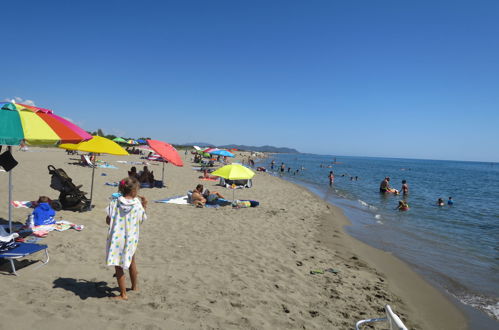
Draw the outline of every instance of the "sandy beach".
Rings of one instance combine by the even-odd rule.
[[[257,200],[261,203],[257,208],[235,209],[229,206],[212,209],[181,205],[156,203],[152,201],[184,194],[200,183],[232,200],[232,191],[212,181],[200,181],[187,156],[182,153],[185,167],[175,167],[169,164],[165,168],[166,188],[143,189],[139,192],[149,200],[147,221],[142,225],[139,246],[136,256],[139,273],[139,292],[130,292],[127,302],[112,301],[107,297],[118,293],[113,269],[105,265],[105,248],[107,232],[104,209],[116,187],[106,186],[104,182],[115,182],[126,176],[131,165],[116,161],[139,161],[139,156],[104,156],[99,157],[119,169],[96,169],[92,212],[81,213],[65,211],[57,212],[57,218],[86,226],[82,231],[52,232],[40,242],[49,246],[50,263],[36,270],[31,266],[21,269],[19,277],[7,275],[8,264],[1,264],[0,290],[2,295],[0,306],[4,316],[0,328],[11,329],[313,329],[353,329],[357,320],[374,317],[382,317],[384,304],[389,304],[410,329],[467,329],[466,320],[459,310],[443,295],[427,283],[404,263],[390,254],[370,247],[346,234],[343,229],[348,223],[341,210],[325,202],[304,188],[258,171],[253,180],[253,188],[235,190],[235,198]],[[31,148],[29,152],[13,152],[19,164],[14,170],[13,200],[35,200],[42,194],[56,199],[59,193],[51,188],[47,166],[51,164],[66,171],[76,184],[82,184],[84,191],[90,192],[91,169],[73,164],[77,158],[57,149]],[[0,171],[0,218],[8,219],[8,174]],[[14,209],[14,221],[24,223],[31,209]],[[336,271],[312,275],[310,271],[330,268]],[[156,176],[161,176],[161,165],[150,165]]]

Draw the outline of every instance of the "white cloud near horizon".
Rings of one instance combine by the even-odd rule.
[[[7,102],[13,102],[27,105],[36,106],[35,102],[32,100],[28,99],[24,99],[20,97],[16,96],[15,97],[10,99],[8,98],[4,98],[4,101]]]

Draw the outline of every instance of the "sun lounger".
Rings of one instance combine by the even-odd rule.
[[[17,276],[18,274],[15,268],[14,259],[20,259],[40,251],[45,250],[46,261],[42,261],[42,264],[37,266],[35,269],[41,267],[49,262],[48,245],[43,245],[28,243],[17,243],[19,245],[13,249],[4,252],[0,252],[0,258],[3,259],[9,260],[12,268],[12,273]]]
[[[407,330],[406,326],[403,323],[398,316],[394,313],[389,305],[385,306],[386,317],[382,318],[375,318],[363,320],[358,321],[356,324],[356,330],[360,330],[360,326],[363,324],[371,322],[388,322],[390,330]]]
[[[94,166],[94,165],[91,161],[89,156],[87,155],[81,155],[81,163],[85,166],[95,167]]]

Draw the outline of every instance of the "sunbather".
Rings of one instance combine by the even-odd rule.
[[[144,166],[143,171],[140,172],[138,176],[140,184],[141,183],[149,183],[152,187],[154,184],[154,176],[152,171],[149,171],[147,166]]]
[[[204,196],[203,195],[203,185],[200,184],[196,186],[196,187],[192,192],[191,203],[198,207],[202,207],[206,204],[206,200]]]
[[[128,175],[130,178],[134,178],[138,180],[138,175],[137,170],[135,166],[132,166],[130,170],[129,172],[128,170]]]

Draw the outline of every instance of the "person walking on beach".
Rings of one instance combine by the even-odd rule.
[[[138,291],[137,280],[138,274],[134,256],[138,245],[139,235],[139,229],[142,222],[147,219],[145,211],[147,204],[147,200],[143,197],[138,195],[138,191],[140,187],[138,180],[128,177],[120,181],[119,186],[120,197],[112,200],[107,208],[107,213],[106,222],[109,226],[107,242],[106,261],[108,266],[115,266],[115,274],[121,295],[113,297],[113,299],[124,300],[128,300],[124,270],[129,269],[129,273],[131,281],[131,291]]]
[[[333,171],[330,171],[328,177],[329,181],[329,185],[332,186],[334,182],[334,175]]]

